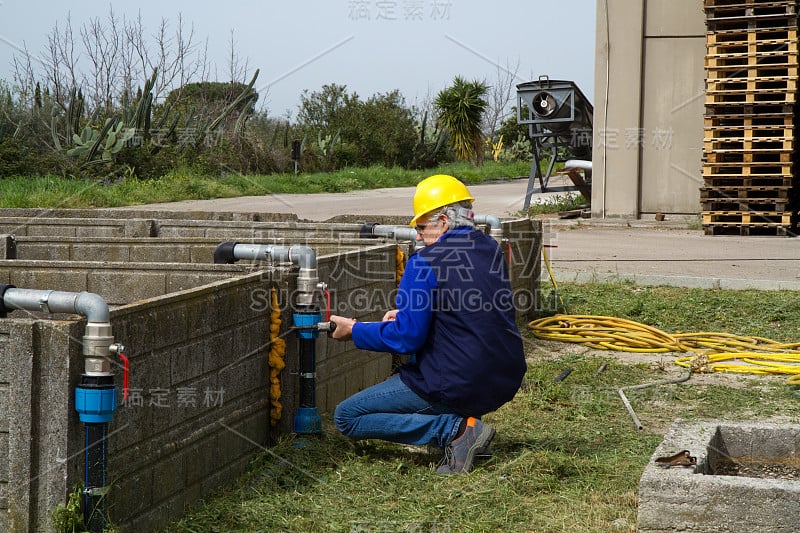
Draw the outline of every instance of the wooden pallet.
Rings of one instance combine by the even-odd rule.
[[[790,17],[797,14],[797,9],[796,2],[788,1],[769,1],[767,2],[740,3],[723,5],[704,5],[706,16],[708,21],[726,21],[734,19],[759,17],[763,18],[772,17],[770,18],[781,20],[786,17]]]
[[[795,39],[773,38],[766,39],[742,41],[739,40],[706,43],[707,52],[706,56],[756,56],[761,55],[766,56],[783,53],[788,53],[790,54],[798,52],[798,44]]]
[[[789,199],[736,199],[738,198],[726,199],[722,199],[701,199],[701,204],[704,211],[713,212],[742,212],[746,211],[755,213],[760,212],[785,212]]]
[[[791,4],[795,3],[795,0],[704,0],[703,5],[704,9],[709,8],[717,8],[741,6],[749,6],[767,4]]]
[[[797,76],[798,72],[798,52],[777,52],[769,54],[754,54],[750,55],[740,54],[706,55],[705,60],[705,67],[712,79]]]
[[[733,224],[740,225],[771,225],[790,226],[792,223],[792,212],[782,211],[701,211],[703,225],[715,225],[720,224],[729,225]]]
[[[778,236],[782,237],[791,236],[796,236],[793,225],[770,225],[772,224],[759,225],[717,224],[704,226],[704,231],[705,235],[719,236],[726,235],[753,236]]]
[[[723,44],[735,44],[733,43],[745,44],[759,42],[766,42],[774,40],[797,41],[798,27],[788,27],[786,28],[773,28],[750,30],[745,29],[741,30],[717,31],[707,32],[706,36],[707,46],[711,46]]]
[[[787,177],[775,176],[746,176],[738,175],[734,176],[718,175],[713,175],[709,176],[705,175],[703,177],[705,187],[716,188],[729,187],[733,188],[748,187],[772,187],[776,188],[787,187],[791,187],[793,180],[792,176]]]
[[[794,104],[783,101],[756,103],[721,103],[717,102],[705,103],[703,119],[705,127],[716,126],[739,126],[743,128],[760,127],[794,127]]]
[[[793,139],[794,135],[794,125],[783,126],[742,126],[737,124],[733,125],[716,123],[712,123],[704,127],[704,142],[729,140],[736,141],[758,140],[781,139]]]
[[[796,100],[795,92],[785,92],[762,89],[756,90],[724,91],[706,91],[706,105],[734,105],[757,104],[794,104]]]
[[[757,78],[792,76],[798,76],[798,52],[776,52],[768,54],[735,54],[707,55],[704,60],[705,67],[711,79],[744,78]]]
[[[753,31],[777,29],[786,29],[797,28],[798,24],[798,18],[796,14],[792,15],[778,14],[765,14],[763,15],[738,15],[729,17],[721,16],[712,16],[706,18],[706,26],[709,31],[713,32],[736,31]]]
[[[792,161],[793,150],[734,150],[722,149],[720,150],[704,151],[705,162],[710,165],[721,164],[736,164],[734,165],[749,164],[769,165],[776,164],[786,164],[790,165]]]
[[[774,176],[789,177],[793,176],[793,162],[770,163],[754,162],[719,161],[713,162],[707,161],[703,161],[703,171],[704,175],[715,175],[720,174],[762,177],[770,177]]]
[[[729,76],[720,78],[708,77],[706,84],[706,92],[714,93],[747,91],[752,92],[764,91],[783,92],[796,92],[799,75],[795,74],[796,75],[778,76],[735,77]]]
[[[792,136],[785,137],[742,138],[727,137],[723,138],[710,138],[704,139],[703,149],[705,154],[732,153],[740,153],[762,154],[772,152],[788,152],[790,153],[794,151],[794,141]]]
[[[790,193],[793,187],[789,186],[775,187],[753,186],[719,186],[715,187],[704,187],[700,188],[700,201],[729,200],[749,200],[749,201],[762,199],[788,202]]]

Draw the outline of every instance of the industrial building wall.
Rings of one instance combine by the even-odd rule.
[[[598,0],[596,34],[592,212],[593,218],[642,217],[658,212],[677,214],[695,214],[700,212],[699,189],[702,185],[701,163],[703,138],[705,30],[702,3],[695,0]]]

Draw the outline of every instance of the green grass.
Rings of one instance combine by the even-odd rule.
[[[542,199],[543,201],[531,204],[528,211],[528,215],[532,217],[538,215],[556,213],[562,211],[567,211],[576,209],[581,205],[589,205],[590,201],[585,198],[582,194],[574,193],[567,193],[563,195],[556,195]]]
[[[306,193],[345,192],[353,190],[392,187],[413,186],[427,176],[438,173],[451,174],[471,185],[495,178],[512,178],[527,174],[528,163],[498,163],[490,161],[480,168],[464,163],[456,163],[422,171],[417,171],[380,167],[346,169],[330,173],[263,175],[254,176],[233,174],[218,176],[199,175],[190,171],[175,171],[157,180],[147,180],[111,175],[105,180],[86,180],[51,176],[31,177],[9,177],[0,179],[0,208],[23,208],[32,207],[55,208],[81,208],[114,207],[195,199],[205,199],[283,193]]]
[[[695,289],[676,287],[639,287],[629,283],[599,283],[587,285],[560,285],[569,313],[613,316],[641,322],[658,328],[670,333],[682,332],[717,331],[749,336],[763,336],[782,342],[795,342],[800,340],[800,294],[794,291],[720,290]]]
[[[375,441],[353,442],[337,434],[325,418],[324,436],[306,439],[304,446],[287,435],[256,458],[243,478],[165,530],[170,532],[287,531],[307,532],[328,531],[576,532],[632,531],[636,521],[636,493],[640,474],[669,424],[676,418],[754,419],[778,415],[795,421],[800,417],[800,399],[778,378],[743,376],[736,387],[696,381],[630,392],[629,397],[646,429],[636,431],[616,392],[619,387],[665,378],[671,355],[652,355],[652,361],[625,365],[611,353],[564,348],[571,345],[538,341],[524,330],[529,362],[525,385],[513,401],[484,419],[497,428],[493,458],[481,463],[469,476],[442,477],[432,472],[436,457],[397,445]],[[667,330],[715,330],[743,334],[759,333],[781,340],[796,340],[800,331],[799,294],[795,292],[719,291],[640,287],[606,283],[585,285],[565,284],[562,288],[573,313],[613,315],[643,321]],[[567,367],[573,371],[562,383],[552,380]],[[605,372],[596,374],[601,363],[608,363]]]

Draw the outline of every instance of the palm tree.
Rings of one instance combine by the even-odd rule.
[[[477,166],[481,166],[483,162],[483,135],[481,129],[482,117],[489,104],[484,98],[488,92],[489,86],[482,81],[467,81],[460,76],[456,76],[452,86],[440,91],[436,97],[435,104],[438,111],[438,119],[441,125],[449,131],[452,145],[457,157],[463,160],[471,160],[475,157]]]

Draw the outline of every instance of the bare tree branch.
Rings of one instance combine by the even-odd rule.
[[[516,81],[518,78],[517,74],[519,69],[519,58],[513,67],[507,60],[505,68],[496,64],[496,82],[491,86],[488,97],[488,105],[484,123],[485,132],[486,136],[491,136],[499,128],[502,123],[511,113],[509,103],[516,100]]]

